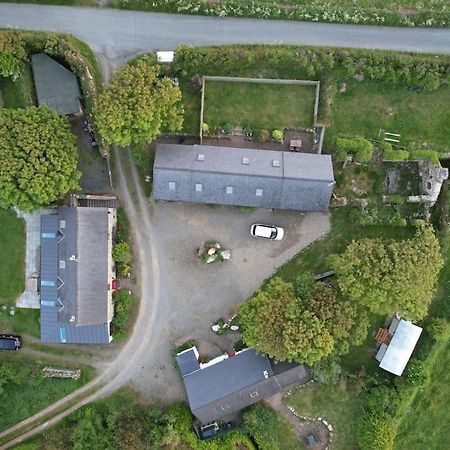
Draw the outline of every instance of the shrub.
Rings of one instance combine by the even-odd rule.
[[[0,77],[10,77],[15,81],[20,75],[22,66],[27,57],[27,54],[25,48],[25,42],[22,34],[14,30],[9,30],[0,32]]]
[[[244,413],[242,418],[245,431],[254,439],[257,445],[260,450],[276,450],[280,448],[274,438],[278,427],[278,420],[277,413],[273,410],[260,404],[258,404],[251,407],[246,411]]]
[[[209,132],[209,125],[207,123],[203,122],[202,125],[202,130],[203,134],[208,134]]]
[[[265,129],[262,129],[258,131],[257,138],[258,141],[263,143],[268,141],[270,139],[270,135],[269,131]]]
[[[119,263],[129,264],[131,262],[132,258],[131,248],[127,242],[118,242],[114,247],[112,253],[113,260]]]
[[[282,142],[283,136],[283,132],[281,130],[275,129],[277,130],[273,130],[272,135],[273,138],[278,142]]]
[[[372,159],[373,149],[373,144],[369,141],[362,138],[346,139],[348,138],[338,138],[336,141],[336,147],[338,158],[342,158],[344,154],[350,153],[354,154],[357,161],[362,162],[368,162]]]
[[[378,414],[371,412],[367,412],[358,423],[356,436],[358,447],[362,450],[392,450],[394,447],[394,442],[395,434],[392,423],[392,418],[386,414]]]
[[[366,395],[366,407],[368,411],[375,414],[386,413],[390,415],[390,416],[394,416],[398,407],[400,403],[400,399],[399,395],[397,391],[394,387],[390,387],[385,385],[381,385],[372,387]]]
[[[402,379],[405,384],[412,386],[420,387],[426,384],[429,380],[430,375],[428,369],[426,365],[423,361],[416,359],[411,359],[409,362]]]
[[[313,274],[309,272],[304,272],[295,279],[294,284],[294,291],[296,296],[300,298],[305,300],[309,298],[313,292],[315,282],[315,278]]]
[[[232,134],[234,127],[234,125],[229,123],[226,123],[223,127],[222,129],[225,134],[230,135]]]
[[[436,151],[428,150],[412,150],[410,153],[410,159],[427,159],[434,163],[436,165],[440,165],[439,156],[437,152]]]
[[[125,290],[121,290],[113,292],[114,317],[111,323],[113,328],[113,338],[116,340],[123,340],[126,336],[126,327],[128,320],[133,298],[130,292]]]
[[[427,330],[431,337],[437,342],[444,342],[450,340],[450,324],[448,320],[444,318],[433,318],[430,322],[429,327],[428,325]]]
[[[403,161],[408,160],[410,155],[408,151],[404,150],[393,150],[392,148],[389,150],[384,150],[383,158],[384,160],[395,161]]]

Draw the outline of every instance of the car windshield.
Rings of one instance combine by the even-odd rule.
[[[271,233],[270,237],[273,239],[276,238],[277,234],[277,230],[274,228],[271,229]]]

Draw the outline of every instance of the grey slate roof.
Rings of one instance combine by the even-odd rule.
[[[110,327],[108,313],[108,258],[112,258],[107,249],[108,235],[107,218],[108,208],[75,208],[61,207],[58,214],[41,216],[41,278],[40,282],[41,304],[41,342],[106,344],[110,342]]]
[[[153,195],[156,200],[181,201],[281,209],[289,209],[305,211],[327,211],[334,184],[334,179],[331,156],[291,152],[193,145],[159,144],[157,148],[153,170]]]
[[[189,373],[184,373],[183,379],[188,397],[190,407],[194,415],[204,424],[221,418],[280,392],[283,387],[298,382],[305,382],[309,379],[309,375],[304,367],[297,364],[277,367],[272,363],[266,355],[257,353],[252,349],[246,349],[233,356],[211,365],[206,364]],[[276,367],[277,374],[273,371]]]
[[[182,375],[185,375],[201,368],[196,354],[193,348],[192,348],[177,354],[176,361]]]
[[[56,111],[59,115],[73,114],[77,114],[81,112],[81,106],[79,100],[81,96],[76,76],[72,72],[44,53],[40,53],[31,56],[33,76],[38,104],[40,105],[44,104]]]

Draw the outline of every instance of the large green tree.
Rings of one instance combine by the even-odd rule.
[[[25,43],[20,33],[14,30],[9,30],[0,32],[0,77],[10,77],[15,80],[20,76],[22,65],[27,58],[27,54],[25,48]]]
[[[362,343],[367,335],[367,331],[369,326],[367,314],[356,303],[344,299],[338,294],[337,290],[328,286],[321,282],[318,282],[313,284],[313,289],[309,296],[305,296],[301,298],[304,308],[316,315],[319,319],[323,321],[326,327],[334,339],[334,348],[333,353],[341,355],[347,353],[350,345],[358,345]]]
[[[285,282],[278,278],[273,278],[265,288],[257,291],[254,296],[240,306],[240,322],[243,328],[242,334],[244,342],[255,349],[268,354],[278,360],[293,360],[303,363],[312,364],[331,353],[333,346],[333,338],[322,320],[313,313],[305,309],[300,299],[295,296],[292,284]]]
[[[101,137],[109,144],[115,143],[124,147],[131,143],[148,142],[154,139],[162,130],[177,131],[181,130],[183,119],[183,111],[181,103],[181,92],[178,86],[174,86],[171,79],[167,77],[160,77],[160,68],[151,58],[144,57],[118,70],[110,84],[99,97],[95,111],[96,121]]]
[[[390,314],[397,311],[410,320],[419,320],[426,315],[435,289],[439,272],[443,265],[443,260],[440,250],[439,243],[431,227],[422,226],[417,229],[415,236],[411,239],[402,241],[387,240],[382,238],[353,241],[341,255],[331,255],[330,263],[337,273],[337,281],[340,289],[344,296],[368,308],[375,313]]]
[[[77,189],[80,175],[77,169],[77,160],[78,156],[75,137],[71,132],[66,119],[61,117],[45,106],[17,110],[7,109],[0,109],[0,207],[18,207],[25,212],[50,204],[69,191]]]

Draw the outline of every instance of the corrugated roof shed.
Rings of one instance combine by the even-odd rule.
[[[41,342],[106,344],[110,342],[110,320],[108,306],[110,295],[108,283],[108,258],[111,258],[107,243],[109,239],[107,217],[109,213],[109,208],[68,208],[64,207],[59,209],[59,214],[41,216]]]
[[[80,100],[81,96],[78,83],[77,78],[72,72],[56,61],[44,53],[40,53],[31,56],[32,69],[38,105],[44,104],[61,115],[73,114],[77,114],[81,112]]]
[[[277,151],[223,147],[191,145],[159,144],[157,148],[153,171],[153,194],[156,200],[197,202],[204,203],[238,205],[255,207],[309,211],[324,211],[328,210],[334,183],[334,179],[331,156]]]
[[[294,363],[282,364],[273,366],[266,354],[258,354],[254,349],[246,349],[239,352],[234,356],[220,360],[216,362],[212,361],[191,372],[185,373],[183,377],[190,407],[194,415],[204,424],[221,418],[271,396],[281,391],[282,387],[298,382],[305,382],[309,379],[309,375],[305,367]],[[277,367],[275,375],[273,367]],[[179,369],[183,371],[182,365]]]

